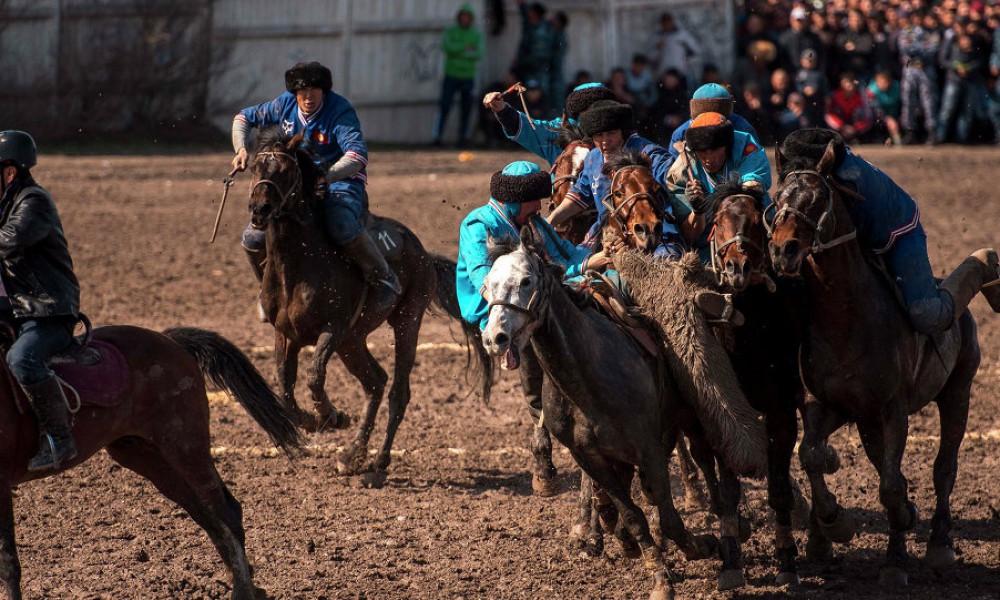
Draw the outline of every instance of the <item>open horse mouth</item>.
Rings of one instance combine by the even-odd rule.
[[[502,370],[515,370],[519,368],[520,364],[520,352],[516,344],[512,343],[507,350],[501,357],[500,363]]]

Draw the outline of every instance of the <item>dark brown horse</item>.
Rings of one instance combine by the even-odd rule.
[[[775,544],[778,570],[776,584],[799,584],[795,559],[797,552],[792,532],[792,512],[796,505],[796,489],[790,474],[791,459],[798,434],[796,412],[803,399],[803,390],[798,366],[799,328],[795,303],[796,283],[785,279],[776,284],[769,274],[770,264],[767,252],[767,235],[763,220],[763,191],[743,189],[738,182],[726,182],[717,187],[709,199],[709,218],[713,228],[710,238],[711,262],[721,285],[728,285],[735,291],[734,304],[745,316],[745,324],[732,331],[733,346],[729,355],[750,405],[765,415],[768,437],[768,501],[776,516]]]
[[[425,312],[432,303],[460,322],[471,352],[477,353],[482,396],[488,400],[493,374],[491,361],[482,348],[479,329],[461,319],[455,288],[456,262],[426,252],[415,235],[400,223],[387,219],[381,220],[399,247],[388,258],[404,290],[388,314],[372,312],[366,306],[367,288],[359,272],[327,238],[320,224],[324,177],[309,152],[300,146],[301,138],[289,139],[274,128],[260,133],[251,165],[252,178],[250,202],[251,224],[266,231],[267,258],[262,280],[261,303],[269,321],[274,325],[276,361],[285,404],[306,428],[345,427],[350,419],[334,407],[324,390],[328,362],[335,351],[349,372],[358,379],[369,402],[357,435],[337,466],[341,473],[369,472],[373,483],[381,481],[391,460],[390,450],[410,398],[409,376],[415,361],[420,325]],[[368,462],[368,445],[388,377],[367,347],[367,336],[385,321],[393,328],[395,358],[393,383],[389,393],[389,416],[385,437],[373,461]],[[319,420],[299,408],[294,397],[299,351],[308,344],[316,344],[308,385]]]
[[[589,138],[583,138],[579,130],[563,130],[559,140],[563,146],[563,150],[551,167],[552,185],[552,195],[547,208],[551,214],[565,199],[566,195],[578,179],[584,165],[584,159],[595,146]],[[581,243],[596,220],[596,209],[589,209],[576,215],[566,222],[554,228],[561,237],[575,244]]]
[[[814,397],[806,400],[804,419],[805,434],[798,454],[812,486],[813,512],[807,553],[818,556],[831,554],[831,541],[848,542],[855,532],[853,521],[826,486],[823,474],[835,472],[840,465],[835,452],[826,444],[827,437],[848,421],[856,424],[867,456],[879,473],[879,496],[890,525],[886,567],[881,570],[880,583],[891,586],[907,584],[906,533],[917,524],[916,506],[909,500],[907,481],[900,469],[908,432],[908,415],[936,401],[940,416],[941,440],[933,471],[936,504],[925,562],[934,568],[946,568],[955,561],[951,531],[950,495],[955,484],[959,448],[965,434],[972,382],[981,360],[975,323],[968,309],[946,332],[930,337],[916,334],[887,277],[873,267],[864,254],[843,198],[831,180],[835,154],[832,141],[818,162],[776,154],[782,185],[775,199],[776,209],[769,249],[775,269],[781,275],[803,277],[805,284],[802,300],[808,307],[800,363],[805,384]]]
[[[0,368],[0,479],[0,574],[10,599],[20,599],[21,568],[16,549],[12,488],[28,481],[60,473],[82,463],[104,447],[113,460],[151,481],[161,493],[181,506],[208,534],[232,575],[233,598],[243,600],[264,597],[264,593],[253,585],[251,567],[246,556],[241,507],[218,474],[210,454],[209,409],[203,376],[232,394],[280,448],[295,449],[300,444],[296,428],[267,384],[242,353],[216,333],[195,329],[171,329],[162,334],[137,327],[118,326],[95,329],[93,338],[116,347],[122,354],[130,377],[114,407],[83,406],[74,416],[73,432],[79,454],[57,471],[27,472],[28,459],[37,451],[38,436],[35,417],[18,412],[11,391],[18,387],[6,365]]]

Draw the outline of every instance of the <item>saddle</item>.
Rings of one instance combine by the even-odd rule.
[[[627,334],[648,354],[652,357],[658,357],[662,350],[661,346],[642,321],[634,310],[634,305],[619,288],[615,283],[601,273],[589,271],[581,285],[581,291],[588,295],[600,309],[602,313]]]
[[[89,319],[80,314],[86,330],[82,336],[76,337],[67,349],[52,357],[48,363],[62,383],[72,412],[76,412],[81,406],[114,407],[120,403],[122,394],[130,383],[130,374],[127,362],[123,354],[115,345],[99,340],[92,340]],[[24,392],[8,370],[8,379],[16,407],[21,415],[31,410]],[[12,326],[4,322],[4,343],[5,351],[15,339]]]

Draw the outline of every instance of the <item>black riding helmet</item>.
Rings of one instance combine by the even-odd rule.
[[[0,131],[0,165],[10,163],[22,170],[28,170],[37,164],[37,152],[35,143],[32,137],[26,132],[14,130]]]

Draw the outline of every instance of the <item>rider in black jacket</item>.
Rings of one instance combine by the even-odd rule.
[[[60,382],[46,364],[50,358],[70,345],[79,310],[79,287],[59,216],[51,196],[33,180],[30,170],[36,163],[36,144],[27,132],[3,130],[0,134],[0,285],[0,298],[13,314],[13,323],[19,335],[6,356],[11,371],[24,390],[39,422],[39,450],[29,463],[28,470],[37,471],[58,468],[61,462],[72,459],[77,453],[68,418],[68,407]]]

